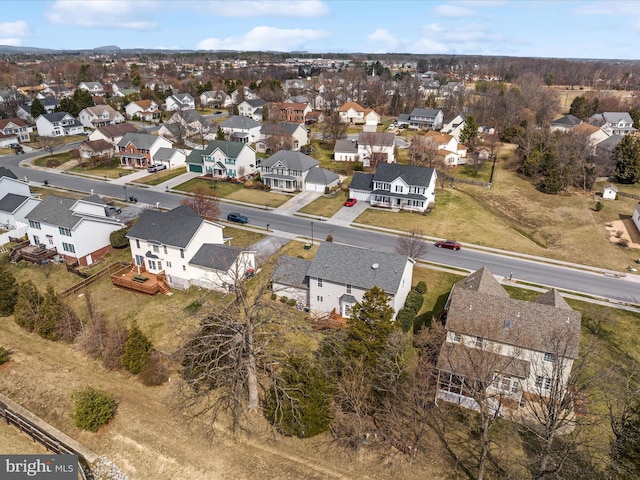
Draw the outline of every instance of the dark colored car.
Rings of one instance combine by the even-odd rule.
[[[461,246],[459,243],[453,240],[445,240],[443,241],[437,241],[435,244],[436,248],[437,247],[455,250],[460,250]]]
[[[244,224],[248,223],[248,218],[245,216],[241,214],[236,212],[232,212],[227,215],[227,220],[230,221],[239,223]]]
[[[344,206],[350,207],[354,206],[357,202],[357,199],[353,198],[349,198],[344,202]]]
[[[116,214],[120,214],[122,211],[119,207],[111,205],[107,205],[105,208],[106,208],[108,214],[114,215]]]

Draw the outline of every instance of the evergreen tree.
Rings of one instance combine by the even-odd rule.
[[[462,130],[460,134],[460,143],[465,145],[469,148],[469,152],[472,153],[475,151],[478,135],[478,127],[477,123],[475,119],[471,114],[465,118],[465,125]]]
[[[58,325],[64,313],[64,307],[60,298],[55,292],[52,286],[48,285],[45,293],[43,297],[39,315],[34,326],[34,331],[44,338],[51,340],[58,340]]]
[[[41,115],[46,113],[46,110],[44,106],[41,101],[37,98],[35,99],[34,99],[31,105],[31,117],[34,119],[38,118]]]
[[[332,419],[332,414],[330,398],[331,386],[327,379],[307,358],[294,357],[289,360],[270,389],[265,402],[265,415],[283,435],[309,438],[328,430]]]
[[[82,89],[76,89],[73,94],[72,98],[76,103],[78,105],[79,111],[83,110],[85,108],[90,107],[96,105],[91,94],[89,91]]]
[[[640,181],[640,142],[636,138],[629,136],[624,136],[620,142],[616,147],[614,151],[615,168],[614,175],[617,181],[624,184],[632,184]]]
[[[70,98],[63,98],[55,109],[56,112],[65,112],[75,117],[77,117],[81,109],[78,104],[74,99]]]
[[[218,140],[226,140],[226,138],[225,134],[220,125],[218,125],[218,129],[217,130],[215,139]]]
[[[6,266],[2,265],[0,268],[0,316],[8,316],[12,314],[18,299],[18,286],[15,278]]]
[[[125,345],[125,349],[121,359],[124,368],[134,374],[138,374],[148,363],[153,350],[153,346],[150,340],[142,332],[134,321],[129,331],[129,335]]]

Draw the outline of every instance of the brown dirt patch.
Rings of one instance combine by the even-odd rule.
[[[615,244],[619,244],[623,239],[629,242],[628,244],[628,248],[640,249],[640,233],[637,228],[632,219],[624,219],[620,220],[614,221],[608,223],[605,228],[608,234],[609,241]]]

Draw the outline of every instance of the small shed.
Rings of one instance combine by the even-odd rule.
[[[609,185],[609,186],[603,188],[603,196],[602,194],[603,199],[614,200],[616,199],[618,191],[617,187],[613,185]]]

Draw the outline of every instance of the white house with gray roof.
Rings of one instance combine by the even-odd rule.
[[[260,135],[260,139],[256,144],[256,150],[260,152],[266,152],[268,147],[267,139],[271,137],[281,137],[291,142],[291,150],[296,151],[309,143],[309,132],[303,125],[292,122],[281,122],[279,123],[266,123],[261,126]]]
[[[90,92],[92,96],[101,96],[105,93],[103,84],[99,82],[80,82],[78,89],[83,90]]]
[[[36,120],[36,126],[39,136],[54,137],[76,135],[83,133],[84,129],[83,125],[67,112],[56,112],[48,114],[40,114]]]
[[[272,277],[274,288],[278,295],[286,295],[287,291],[291,297],[300,300],[306,287],[306,304],[313,315],[325,315],[334,311],[345,318],[349,318],[351,308],[362,300],[365,292],[376,286],[384,291],[390,297],[389,304],[394,308],[394,318],[399,310],[403,307],[407,296],[411,288],[414,261],[407,256],[328,242],[322,242],[319,247],[314,258],[308,264],[289,258],[284,258],[279,264]],[[306,273],[302,276],[306,266]]]
[[[302,153],[288,150],[281,150],[270,157],[262,161],[260,165],[261,179],[265,185],[274,190],[278,190],[288,192],[302,191],[307,189],[306,180],[311,170],[318,169],[319,161]],[[317,181],[320,177],[312,177]],[[312,188],[311,189],[316,190],[315,183]]]
[[[379,164],[374,175],[361,172],[355,172],[349,188],[349,197],[368,202],[373,206],[418,212],[424,212],[435,203],[435,192],[437,175],[435,169],[426,167],[394,164]]]
[[[604,112],[602,113],[592,115],[588,120],[590,124],[600,127],[609,136],[613,135],[624,136],[633,134],[638,131],[633,126],[633,120],[628,112]]]
[[[397,123],[399,126],[406,125],[411,129],[420,130],[439,130],[442,128],[444,116],[442,110],[421,108],[414,108],[410,114],[401,114],[398,118]]]
[[[551,395],[552,390],[565,388],[574,360],[579,357],[581,314],[572,309],[556,290],[550,290],[529,301],[512,299],[486,266],[454,284],[445,306],[446,318],[446,337],[437,362],[438,376],[437,398],[471,409],[479,409],[473,388],[484,388],[492,409],[503,414],[506,409],[526,411],[530,404]]]
[[[259,122],[247,116],[231,116],[219,125],[228,140],[244,143],[254,143],[260,139],[260,132],[261,126]]]
[[[256,154],[254,150],[246,144],[242,143],[222,140],[212,140],[204,150],[195,149],[191,151],[186,161],[189,172],[201,173],[211,175],[214,177],[240,179],[248,175],[252,175],[257,171],[256,162]]]
[[[170,96],[165,99],[165,109],[168,111],[175,111],[184,110],[195,109],[195,99],[188,93],[179,93]]]
[[[171,169],[185,165],[187,156],[189,152],[189,150],[171,148],[165,147],[160,147],[157,151],[153,157],[154,164],[159,164],[166,165],[167,169]]]
[[[37,198],[31,194],[30,189],[28,184],[20,180],[9,170],[0,166],[0,228],[8,231],[0,235],[0,246],[9,242],[9,237],[19,238],[25,236],[28,226],[26,215],[40,202]]]
[[[238,104],[238,112],[240,116],[244,116],[249,117],[257,121],[262,121],[263,117],[263,107],[267,104],[264,100],[257,98],[252,99],[247,99],[243,101]]]
[[[223,237],[223,226],[200,217],[189,206],[183,205],[169,211],[145,210],[128,232],[128,237],[134,263],[154,274],[164,273],[170,286],[174,288],[185,289],[192,285],[214,289],[225,288],[236,280],[242,278],[251,270],[255,269],[255,252],[236,249],[223,244],[231,239]]]
[[[71,264],[76,262],[82,265],[89,265],[98,259],[110,249],[110,233],[124,227],[121,221],[107,215],[104,202],[96,195],[92,195],[79,200],[55,195],[49,195],[39,202],[25,217],[29,225],[27,232],[30,244],[48,249],[55,249],[59,255],[63,255]]]

